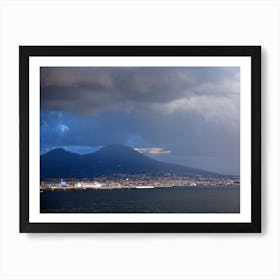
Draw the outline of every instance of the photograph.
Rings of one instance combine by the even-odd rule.
[[[47,213],[220,213],[240,213],[240,67],[185,67],[40,67],[40,120],[40,213]]]
[[[20,172],[21,176],[20,193],[20,232],[260,232],[261,189],[260,180],[261,157],[260,118],[261,99],[260,75],[261,47],[257,46],[20,46]]]

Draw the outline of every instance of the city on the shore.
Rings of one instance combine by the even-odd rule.
[[[94,178],[75,179],[61,179],[55,178],[42,180],[40,184],[40,190],[43,191],[70,190],[77,189],[75,190],[94,189],[107,189],[140,188],[171,187],[179,186],[182,187],[191,187],[206,186],[210,187],[219,186],[239,186],[240,182],[239,176],[227,176],[223,178],[212,178],[197,176],[199,177],[189,177],[171,176],[163,177],[165,176],[158,177],[143,175],[131,175],[121,174],[111,178],[105,177]]]

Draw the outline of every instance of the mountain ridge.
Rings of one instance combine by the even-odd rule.
[[[174,175],[179,176],[221,176],[220,174],[204,170],[176,164],[158,161],[147,156],[127,146],[117,144],[113,144],[104,147],[95,152],[83,155],[70,152],[62,148],[54,149],[40,156],[40,175],[41,179],[50,178],[91,178],[105,176],[115,176],[119,174],[134,174],[154,176]]]

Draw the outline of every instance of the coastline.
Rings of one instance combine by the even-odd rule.
[[[150,185],[136,186],[117,186],[111,187],[113,186],[89,187],[65,187],[45,188],[41,188],[40,186],[40,192],[48,192],[69,191],[75,191],[96,190],[113,190],[134,189],[148,189],[173,188],[179,188],[177,187],[184,188],[193,188],[191,189],[200,188],[223,188],[227,187],[232,188],[238,188],[241,186],[238,184],[233,184],[231,185],[207,185],[209,186],[198,185],[194,186],[190,185],[179,186],[175,185],[166,185],[154,186]]]

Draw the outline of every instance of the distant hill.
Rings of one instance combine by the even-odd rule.
[[[83,155],[73,153],[60,148],[59,149],[55,149],[41,156],[40,167],[40,171],[41,179],[48,178],[90,178],[104,176],[114,176],[120,174],[144,174],[152,176],[160,176],[170,174],[181,176],[218,176],[218,174],[211,172],[175,164],[161,162],[150,158],[140,153],[129,147],[121,145],[111,145],[100,149],[97,152]]]

